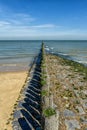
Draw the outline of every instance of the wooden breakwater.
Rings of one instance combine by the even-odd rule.
[[[14,113],[14,119],[12,124],[13,126],[13,130],[58,130],[59,122],[59,111],[57,110],[55,105],[53,101],[53,96],[54,95],[50,94],[50,86],[51,88],[50,82],[50,78],[48,74],[47,66],[46,62],[45,51],[44,43],[43,42],[40,51],[40,52],[37,57],[38,58],[35,58],[26,81],[26,83],[22,91],[22,97],[19,101]]]
[[[41,101],[41,69],[42,53],[42,46],[40,52],[32,65],[32,69],[30,70],[29,77],[27,79],[26,84],[23,91],[22,95],[22,99],[19,102],[16,109],[15,110],[14,115],[14,119],[12,124],[13,126],[13,130],[40,130],[44,129],[42,127],[42,118]]]

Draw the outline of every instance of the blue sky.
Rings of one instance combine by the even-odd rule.
[[[0,39],[44,39],[60,39],[58,40],[65,39],[87,39],[87,0],[0,0]]]

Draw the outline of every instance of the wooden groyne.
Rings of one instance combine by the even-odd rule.
[[[58,130],[59,122],[58,117],[59,119],[59,113],[55,107],[55,105],[53,101],[53,95],[50,95],[50,81],[47,69],[47,65],[45,61],[46,61],[45,57],[45,53],[44,44],[43,42],[41,48],[39,55],[35,58],[31,68],[29,72],[29,76],[26,81],[26,84],[22,91],[22,98],[19,102],[17,107],[15,110],[14,115],[13,126],[13,130]]]
[[[42,118],[41,101],[41,68],[42,52],[42,47],[40,51],[40,52],[32,65],[32,67],[30,71],[29,76],[27,79],[26,84],[23,91],[22,95],[22,99],[20,100],[16,109],[15,110],[14,115],[13,126],[13,130],[41,130],[43,129],[41,123]]]

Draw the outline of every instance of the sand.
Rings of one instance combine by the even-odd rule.
[[[0,130],[12,130],[12,126],[10,121],[10,124],[8,121],[10,117],[11,119],[11,114],[14,108],[14,104],[16,103],[18,96],[19,98],[20,91],[22,88],[25,82],[25,80],[27,76],[27,71],[22,71],[24,72],[6,72],[0,73]]]

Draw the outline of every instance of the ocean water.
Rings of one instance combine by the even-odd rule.
[[[24,70],[28,70],[28,69],[32,62],[35,56],[38,55],[41,45],[41,41],[35,40],[37,41],[29,40],[30,41],[26,40],[26,41],[21,40],[15,41],[17,40],[11,41],[6,41],[2,40],[4,41],[0,41],[0,71],[7,71]],[[47,51],[51,51],[53,53],[57,53],[57,54],[65,56],[66,58],[74,60],[83,64],[87,65],[87,41],[63,41],[47,40],[44,41],[46,48]]]
[[[15,41],[17,40],[11,41],[7,40],[9,41],[4,40],[6,41],[0,41],[0,71],[13,71],[28,70],[29,68],[29,67],[33,61],[35,56],[37,55],[40,49],[41,45],[41,41],[25,41],[21,40]]]
[[[85,40],[86,41],[81,40],[75,41],[76,40],[70,41],[65,40],[67,41],[62,40],[64,41],[45,41],[46,46],[46,50],[49,51],[50,49],[51,53],[55,53],[60,55],[68,59],[70,59],[83,64],[87,66],[87,41]]]

